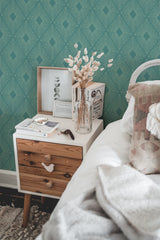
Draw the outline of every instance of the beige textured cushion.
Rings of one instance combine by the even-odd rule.
[[[160,173],[160,140],[153,136],[146,128],[146,123],[147,115],[149,110],[149,106],[154,103],[160,102],[160,82],[159,80],[159,84],[152,84],[150,85],[141,83],[137,83],[129,87],[129,92],[135,99],[134,113],[133,126],[133,133],[131,142],[130,157],[129,155],[130,160],[130,164],[137,169],[145,174],[158,173]]]

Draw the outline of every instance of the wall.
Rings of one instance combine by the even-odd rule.
[[[154,0],[78,0],[1,0],[0,3],[0,169],[15,170],[12,135],[14,131],[15,124],[28,117],[32,117],[36,112],[36,80],[36,70],[37,66],[53,66],[61,67],[66,66],[63,59],[70,54],[75,54],[74,43],[78,43],[81,48],[87,47],[89,52],[97,51],[106,53],[102,60],[102,65],[106,64],[107,59],[114,58],[114,66],[102,72],[97,72],[93,80],[106,83],[106,89],[104,109],[104,118],[105,124],[115,120],[120,119],[126,107],[125,95],[129,80],[132,73],[140,64],[148,60],[160,57],[160,0]],[[160,75],[157,67],[153,70],[147,71],[142,76],[143,79],[156,78]]]

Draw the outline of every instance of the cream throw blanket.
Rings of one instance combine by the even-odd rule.
[[[43,229],[42,235],[44,240],[123,240],[160,240],[160,187],[153,182],[149,177],[142,174],[133,168],[127,165],[116,167],[105,165],[100,165],[97,170],[97,181],[96,188],[92,189],[73,200],[67,203],[60,209],[56,212],[51,220],[47,222]]]

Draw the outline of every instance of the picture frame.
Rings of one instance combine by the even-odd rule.
[[[43,114],[45,114],[54,115],[56,114],[53,114],[54,108],[54,101],[71,102],[72,102],[72,73],[67,69],[69,68],[53,67],[46,67],[38,66],[37,69],[37,112]],[[64,116],[65,118],[65,114],[64,112]]]

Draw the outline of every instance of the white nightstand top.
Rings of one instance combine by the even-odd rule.
[[[83,151],[83,155],[84,155],[96,137],[100,134],[103,129],[103,120],[99,119],[97,119],[93,120],[92,129],[92,131],[88,134],[78,134],[74,129],[74,122],[72,119],[60,118],[56,118],[51,115],[48,115],[38,114],[33,118],[42,117],[46,117],[50,120],[55,121],[60,123],[59,126],[60,127],[56,130],[48,137],[33,136],[25,134],[21,134],[20,132],[15,132],[14,134],[14,138],[18,138],[34,140],[39,141],[49,142],[63,144],[79,146],[81,146],[84,148]],[[75,138],[73,141],[70,137],[70,136],[65,135],[60,133],[60,131],[65,130],[69,128],[72,132]]]

